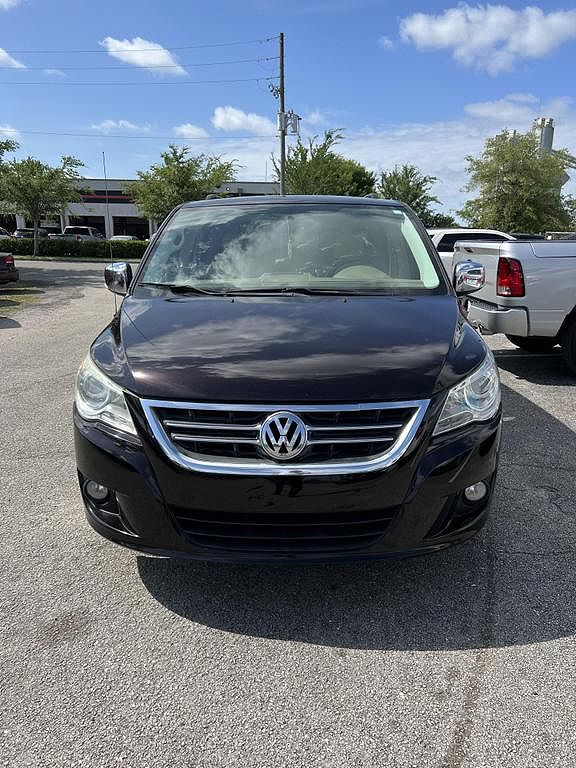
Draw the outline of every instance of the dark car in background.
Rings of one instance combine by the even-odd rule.
[[[15,265],[13,254],[5,253],[0,253],[0,284],[19,281],[19,273]]]
[[[34,238],[34,228],[20,228],[15,231],[13,236],[19,239],[23,239],[27,238],[32,239]],[[43,228],[38,228],[38,238],[48,238],[48,231]]]
[[[492,354],[464,316],[459,297],[478,289],[483,284],[483,269],[471,262],[456,266],[454,290],[421,223],[404,203],[362,198],[279,196],[206,201],[184,205],[168,217],[133,277],[130,266],[120,262],[106,268],[107,286],[124,297],[118,313],[94,342],[78,373],[74,413],[78,479],[89,522],[100,534],[127,547],[154,554],[232,561],[294,562],[363,559],[438,550],[471,537],[486,521],[498,463],[501,417],[499,376]]]

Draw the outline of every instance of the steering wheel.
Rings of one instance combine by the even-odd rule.
[[[371,262],[365,257],[363,258],[350,255],[351,256],[344,256],[339,259],[330,267],[326,271],[326,276],[333,277],[342,271],[349,268],[362,266],[363,267],[368,267],[372,269],[376,269],[384,274],[387,274],[375,264]]]

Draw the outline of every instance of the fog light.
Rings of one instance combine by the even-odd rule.
[[[100,502],[104,501],[107,497],[109,492],[106,487],[93,481],[88,481],[85,486],[85,490],[87,494],[92,500]]]
[[[486,496],[488,489],[486,483],[480,482],[469,486],[464,489],[464,495],[467,501],[474,502],[480,501]]]

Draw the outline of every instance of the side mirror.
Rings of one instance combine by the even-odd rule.
[[[132,280],[132,269],[129,263],[122,262],[115,262],[106,266],[105,271],[105,282],[108,289],[112,292],[119,295],[125,295],[127,292]]]
[[[478,291],[484,286],[486,277],[484,266],[476,262],[470,261],[456,263],[454,271],[454,286],[457,296],[463,296]]]

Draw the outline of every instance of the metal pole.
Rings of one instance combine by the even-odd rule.
[[[279,38],[280,51],[279,52],[279,65],[280,69],[279,88],[280,135],[280,194],[285,195],[285,172],[286,150],[286,135],[285,112],[285,92],[284,69],[284,33],[280,33]]]
[[[106,213],[105,218],[105,230],[111,225],[109,210],[109,199],[108,184],[105,153],[103,150],[102,154],[102,158],[105,187],[105,195],[106,205],[105,209]],[[114,261],[113,256],[112,241],[108,240],[110,260],[111,264]],[[114,294],[114,299],[115,315],[118,311],[116,294]]]
[[[102,155],[102,159],[104,176],[105,188],[105,209],[106,213],[105,218],[105,236],[111,224],[109,212],[109,198],[108,185],[106,165],[105,153],[103,150]],[[110,255],[112,261],[112,248],[110,243]]]

